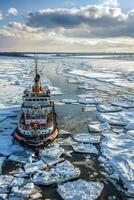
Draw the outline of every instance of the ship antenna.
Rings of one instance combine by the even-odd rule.
[[[37,57],[35,57],[35,73],[37,77],[38,72],[38,68],[37,61]]]

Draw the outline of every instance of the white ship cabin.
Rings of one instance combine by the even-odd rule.
[[[40,106],[34,106],[30,108],[22,107],[22,117],[21,115],[20,123],[26,125],[26,126],[33,125],[39,125],[41,126],[50,125],[52,121],[52,107],[45,107],[41,108]]]
[[[23,98],[23,107],[32,107],[33,105],[38,106],[44,107],[49,106],[53,105],[52,104],[52,102],[50,98],[51,97],[47,97],[41,96],[43,97],[39,96],[32,96],[28,95],[30,96],[23,96],[22,100]]]

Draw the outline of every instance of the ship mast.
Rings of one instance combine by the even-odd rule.
[[[37,57],[35,57],[35,74],[34,83],[33,92],[38,93],[42,91],[40,79],[40,75],[38,73],[38,68],[37,61]]]
[[[37,58],[36,56],[35,59],[35,77],[36,75],[37,77],[38,71]]]

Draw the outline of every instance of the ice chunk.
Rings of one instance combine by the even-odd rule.
[[[30,195],[30,200],[37,200],[42,199],[42,194],[38,192],[39,193],[37,193]]]
[[[60,129],[59,131],[59,135],[62,135],[60,136],[65,135],[71,135],[71,133],[65,130]]]
[[[10,187],[14,187],[19,186],[20,187],[24,185],[24,178],[22,178],[16,177],[18,178],[14,178],[10,185]]]
[[[25,172],[22,168],[18,168],[20,169],[15,170],[9,173],[15,177],[24,178],[29,178],[30,175]]]
[[[75,152],[80,153],[85,153],[94,154],[98,154],[98,150],[96,148],[93,144],[85,143],[80,143],[76,144],[73,144],[72,146]]]
[[[0,199],[3,200],[7,200],[8,194],[0,194]]]
[[[134,138],[134,130],[130,130],[128,132],[127,130],[127,134],[130,136],[133,136]]]
[[[84,180],[79,179],[79,180],[71,182],[64,183],[63,185],[58,185],[58,189],[57,190],[61,197],[65,200],[95,200],[100,196],[104,186],[103,185],[102,183],[96,182],[88,182]]]
[[[47,165],[41,160],[38,161],[33,163],[29,163],[25,164],[24,168],[26,173],[28,174],[32,174],[38,171],[38,170],[42,170],[42,169],[46,168]]]
[[[82,104],[93,104],[97,105],[100,101],[96,99],[92,99],[86,98],[84,99],[79,99],[79,103]]]
[[[63,94],[60,88],[55,87],[51,86],[49,86],[50,92],[51,90],[51,95],[53,96],[62,95]]]
[[[74,135],[73,136],[74,140],[78,141],[76,142],[89,143],[99,143],[100,141],[100,136],[95,136],[88,133],[79,133]]]
[[[12,188],[11,192],[15,195],[18,196],[25,198],[28,198],[30,195],[35,193],[35,187],[33,183],[28,183],[22,187],[18,187],[18,186]]]
[[[43,156],[47,157],[56,158],[54,157],[59,157],[64,153],[64,149],[62,147],[54,146],[52,147],[46,148],[45,150],[41,150],[39,155],[42,157],[45,157]]]
[[[104,114],[103,112],[103,114],[97,113],[97,118],[102,122],[107,122],[112,125],[114,125],[125,126],[127,123],[127,118],[126,120],[125,116],[122,115],[118,113],[117,115],[117,113],[113,113],[109,114],[109,113]]]
[[[64,153],[64,149],[62,147],[54,146],[52,147],[50,147],[46,149],[41,151],[40,154],[41,159],[48,165],[50,166],[55,164],[64,160],[65,159],[60,158],[60,156]]]
[[[12,153],[12,149],[11,148],[13,143],[12,138],[11,136],[7,135],[2,135],[2,133],[0,133],[0,143],[1,141],[0,148],[0,154],[4,156],[8,156]]]
[[[134,161],[133,156],[134,146],[133,137],[128,135],[124,133],[117,134],[108,132],[104,133],[103,133],[105,137],[102,141],[101,146],[101,151],[103,155],[107,158],[106,166],[106,168],[108,164],[112,167],[122,180],[124,184],[128,189],[130,191],[134,191],[134,168]]]
[[[72,83],[76,84],[80,83],[84,83],[83,82],[80,78],[76,77],[68,79],[68,82],[72,84]]]
[[[85,85],[79,85],[78,88],[79,89],[92,90],[96,90],[94,88],[87,84],[83,84]]]
[[[130,102],[120,101],[115,101],[111,103],[113,106],[117,106],[125,108],[134,108],[134,103]]]
[[[93,98],[95,97],[95,94],[93,93],[89,93],[91,94],[84,94],[78,95],[78,98],[84,99]]]
[[[72,137],[66,137],[68,138],[63,139],[65,138],[61,138],[57,139],[57,143],[61,145],[68,146],[76,143],[73,139]]]
[[[62,99],[62,102],[66,104],[76,104],[77,102],[77,100],[69,99]]]
[[[92,132],[102,132],[102,131],[110,129],[110,127],[108,123],[106,122],[102,123],[98,122],[94,122],[93,124],[93,122],[89,124],[88,127],[89,131]]]
[[[96,106],[92,105],[87,105],[83,107],[82,110],[82,111],[87,112],[97,111],[96,110]]]
[[[2,167],[6,158],[4,157],[0,157],[0,175],[2,172]]]
[[[125,185],[128,189],[130,191],[134,191],[134,165],[133,156],[123,155],[119,155],[121,156],[114,157],[114,158],[110,160],[110,162],[113,168],[115,169],[119,176],[121,178]]]
[[[25,157],[13,155],[12,155],[10,156],[9,156],[8,160],[19,163],[25,164],[27,162],[27,158]]]
[[[129,123],[126,127],[125,125],[125,129],[130,130],[134,130],[134,123]]]
[[[7,115],[0,115],[0,122],[1,122],[7,118]]]
[[[0,191],[4,191],[2,192],[0,192],[0,193],[4,193],[5,190],[6,192],[9,185],[10,185],[13,179],[13,176],[9,175],[0,175]]]
[[[80,172],[79,168],[75,168],[69,161],[66,161],[59,163],[53,168],[52,168],[48,171],[41,171],[36,173],[33,177],[33,182],[37,185],[49,185],[57,183],[59,183],[73,179],[79,177],[80,173]]]
[[[97,110],[100,112],[117,112],[122,110],[122,108],[120,107],[108,105],[97,105]]]
[[[125,130],[122,128],[112,128],[112,131],[119,134],[123,132]]]

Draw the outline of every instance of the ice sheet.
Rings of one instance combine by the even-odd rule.
[[[74,200],[78,199],[83,200],[93,200],[97,199],[100,195],[103,189],[103,184],[98,182],[89,182],[79,179],[79,180],[71,182],[68,182],[62,185],[58,185],[58,189],[57,190],[61,197],[65,200]]]
[[[77,144],[73,144],[72,146],[75,152],[80,153],[97,154],[98,154],[98,150],[97,149],[93,144],[87,143],[79,143]]]
[[[92,134],[86,133],[79,133],[74,135],[73,136],[74,140],[78,142],[87,143],[99,143],[100,141],[100,136],[90,135]]]
[[[50,185],[52,184],[64,182],[75,178],[80,176],[80,172],[79,168],[75,168],[69,161],[65,161],[61,163],[58,163],[55,167],[50,169],[49,171],[41,171],[36,173],[33,177],[33,182],[37,185]]]

